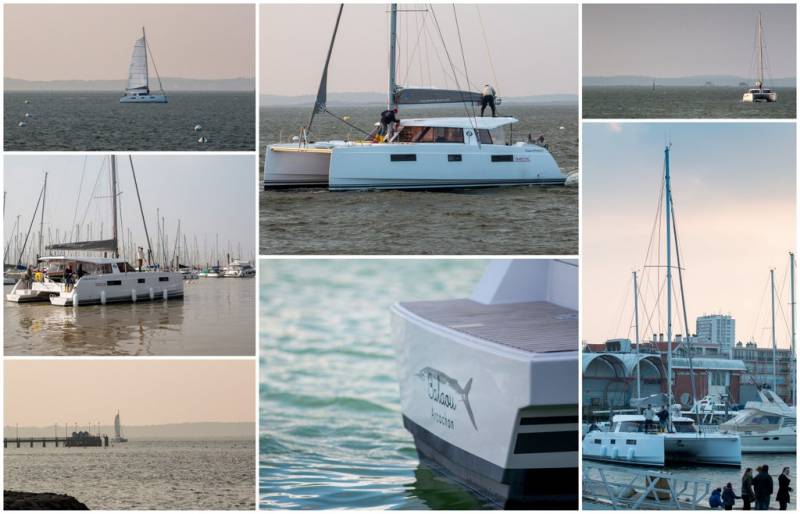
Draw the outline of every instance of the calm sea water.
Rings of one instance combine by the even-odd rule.
[[[784,466],[790,466],[792,473],[792,487],[796,490],[790,494],[791,501],[788,508],[793,511],[796,504],[797,479],[796,458],[794,454],[759,455],[753,454],[743,454],[741,469],[721,467],[693,466],[675,466],[664,469],[677,475],[690,477],[699,480],[707,480],[711,482],[712,490],[717,487],[723,488],[730,481],[737,495],[741,494],[741,477],[745,469],[749,467],[755,470],[757,466],[768,464],[774,482],[774,492],[772,498],[772,508],[777,509],[778,505],[775,499],[778,485],[776,480]],[[634,468],[605,464],[598,464],[593,462],[592,465],[601,465],[608,471],[607,476],[613,479],[622,479],[626,476],[625,471],[629,469],[641,470],[643,468]],[[606,507],[584,501],[583,509],[597,509]],[[735,509],[740,510],[743,504],[740,499],[736,501]]]
[[[698,87],[663,87],[657,86],[654,92],[651,87],[624,86],[616,87],[587,86],[583,88],[583,118],[783,118],[794,118],[796,114],[796,88],[774,88],[778,95],[778,101],[773,103],[745,103],[741,101],[743,88],[710,86]]]
[[[442,192],[404,191],[330,192],[324,189],[304,189],[265,191],[260,192],[260,252],[267,254],[576,254],[578,247],[578,188],[532,186]],[[578,170],[578,118],[576,105],[515,105],[500,107],[499,115],[513,115],[521,121],[514,126],[514,141],[525,140],[529,133],[535,138],[544,133],[553,155],[564,172]],[[263,173],[263,154],[266,144],[288,140],[308,121],[309,107],[271,107],[261,109],[260,169]],[[316,139],[359,137],[359,133],[326,115],[318,115],[314,123]],[[331,109],[341,116],[351,116],[350,122],[360,127],[370,129],[381,111],[381,105]],[[463,108],[403,108],[402,116],[464,116]]]
[[[260,369],[260,503],[262,508],[287,509],[367,508],[372,509],[471,509],[483,506],[477,498],[439,474],[419,464],[412,437],[402,426],[394,349],[391,342],[389,308],[397,300],[438,299],[468,296],[481,276],[486,262],[469,260],[262,260],[260,267],[261,296]]]
[[[253,441],[132,441],[107,448],[65,448],[61,447],[9,448],[4,451],[4,487],[9,490],[62,493],[73,496],[93,510],[134,509],[138,510],[217,509],[253,510],[255,506],[255,450]]]
[[[5,150],[38,151],[70,150],[81,151],[105,150],[110,151],[222,151],[253,151],[255,142],[255,107],[254,93],[215,92],[197,92],[169,93],[169,103],[144,105],[119,104],[118,100],[121,94],[102,92],[6,92],[5,97],[4,128]],[[202,126],[202,133],[207,139],[206,143],[198,143],[199,135],[193,129],[198,124]],[[19,128],[18,123],[23,120],[28,124]],[[26,112],[32,116],[24,118]]]
[[[201,279],[184,282],[184,299],[123,304],[84,306],[76,309],[54,306],[48,302],[23,304],[4,301],[4,336],[5,355],[255,355],[255,297],[256,281],[251,279]],[[7,294],[13,286],[4,286],[4,290]]]

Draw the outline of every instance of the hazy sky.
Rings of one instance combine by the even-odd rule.
[[[254,362],[239,360],[211,361],[145,360],[62,360],[5,361],[5,388],[4,421],[6,425],[46,426],[56,423],[97,423],[110,424],[119,408],[126,425],[138,425],[195,422],[255,422],[255,389]]]
[[[465,51],[470,82],[481,86],[487,82],[494,82],[480,23],[482,19],[497,77],[495,87],[501,96],[517,96],[558,93],[576,94],[578,82],[577,35],[577,5],[482,5],[479,12],[474,4],[460,4],[456,8]],[[338,9],[338,5],[266,5],[261,5],[261,93],[281,95],[316,94]],[[386,92],[388,78],[388,15],[386,6],[345,4],[329,71],[328,92]],[[450,70],[431,12],[418,12],[426,6],[403,4],[398,19],[399,74],[402,83],[409,85],[454,86],[452,79],[446,84],[442,69]],[[451,4],[435,4],[434,10],[451,56],[459,70],[464,68]]]
[[[255,165],[253,156],[227,155],[182,156],[134,156],[133,160],[152,245],[156,247],[156,208],[165,219],[168,241],[174,241],[178,220],[191,248],[196,235],[199,252],[203,252],[204,234],[211,249],[214,244],[215,234],[219,233],[220,251],[225,251],[230,240],[234,254],[239,243],[245,258],[255,254]],[[26,232],[43,182],[43,172],[48,171],[48,192],[45,204],[45,224],[44,233],[69,230],[75,218],[77,224],[81,219],[94,224],[93,238],[99,238],[99,223],[104,222],[104,237],[110,237],[111,216],[108,158],[104,156],[62,156],[5,156],[5,183],[6,198],[4,226],[6,238],[10,238],[17,215],[21,215],[22,234]],[[129,227],[138,245],[146,248],[146,241],[127,154],[118,158],[119,202],[125,236]],[[98,183],[94,198],[89,207],[89,196]],[[80,206],[76,210],[76,201],[80,190]],[[85,162],[83,188],[80,184]],[[38,215],[33,229],[38,232]]]
[[[694,75],[729,74],[748,77],[753,75],[756,24],[759,11],[763,13],[769,70],[768,77],[794,77],[796,70],[796,36],[795,5],[789,4],[731,5],[632,5],[628,4],[602,5],[584,4],[583,9],[583,76],[644,75],[660,77],[672,77]]]
[[[736,320],[736,338],[745,341],[754,335],[759,345],[769,345],[769,292],[764,297],[771,267],[776,267],[776,288],[787,284],[781,301],[786,318],[777,313],[779,346],[788,347],[788,333],[782,321],[789,318],[788,282],[783,281],[788,268],[788,252],[795,246],[795,124],[780,123],[624,124],[584,124],[582,183],[583,192],[582,263],[583,278],[582,339],[599,344],[612,337],[634,337],[629,328],[632,318],[631,272],[642,267],[656,213],[661,181],[665,139],[672,137],[671,176],[684,271],[689,326],[694,333],[696,316],[709,313],[730,313]],[[754,151],[753,140],[768,141],[769,151]],[[667,331],[664,322],[661,330],[642,329],[642,334]],[[656,268],[649,268],[650,284],[654,284]],[[647,311],[653,311],[653,297],[647,300]],[[674,320],[675,332],[682,333],[678,323]],[[664,269],[659,270],[663,282]],[[651,259],[649,265],[659,264]]]
[[[42,5],[8,5],[4,7],[5,19],[5,77],[30,80],[88,80],[127,79],[129,62],[135,40],[141,37],[142,25],[146,30],[148,42],[161,76],[200,79],[255,77],[255,9],[253,5],[153,5],[141,4],[119,5]]]

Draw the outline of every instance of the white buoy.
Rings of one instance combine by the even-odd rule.
[[[101,291],[100,296],[100,301],[102,305],[106,305],[106,293],[105,291]]]
[[[30,100],[26,100],[28,99],[24,100],[24,104],[30,104]]]
[[[199,143],[203,144],[207,142],[208,141],[206,137],[205,136],[201,136],[197,141]]]
[[[565,128],[564,126],[560,126],[559,129],[560,130],[564,130]]]
[[[151,288],[149,288],[149,296],[151,301],[154,300],[155,295],[154,294],[154,290],[151,286]]]
[[[27,123],[23,121],[21,121],[18,123],[18,127],[23,127],[27,126]]]
[[[28,112],[27,111],[24,115],[25,118],[27,118],[31,117],[31,114]]]
[[[202,126],[198,124],[194,126],[194,131],[197,132],[201,131],[202,130]]]

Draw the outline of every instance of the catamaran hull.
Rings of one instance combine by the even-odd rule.
[[[312,145],[301,147],[296,144],[275,144],[267,146],[264,171],[264,188],[311,187],[328,187],[331,149],[318,147]]]
[[[398,355],[401,402],[404,425],[413,435],[420,459],[502,507],[520,508],[578,509],[578,458],[577,359],[577,352],[560,352],[552,354],[534,354],[480,340],[421,318],[398,304],[392,308],[392,334]]]
[[[766,102],[777,102],[777,93],[772,92],[770,93],[745,93],[743,96],[742,101],[747,103]]]
[[[110,275],[85,276],[78,280],[73,287],[50,297],[50,301],[53,305],[62,306],[79,306],[114,303],[132,303],[142,301],[183,298],[184,290],[183,276],[178,272],[130,272]]]
[[[168,103],[167,95],[127,95],[120,98],[118,103],[135,103],[139,104],[144,103]]]
[[[665,450],[667,462],[676,463],[690,463],[714,466],[730,466],[739,467],[741,463],[741,442],[738,436],[711,434],[698,436],[690,434],[668,434],[665,438]]]
[[[583,457],[588,460],[633,465],[663,467],[672,464],[691,463],[715,466],[739,466],[741,462],[741,445],[738,437],[734,436],[681,434],[648,434],[636,432],[613,432],[593,431],[586,435],[583,442]]]
[[[460,144],[439,143],[435,144],[378,144],[366,146],[337,147],[333,150],[330,165],[329,190],[380,189],[422,189],[488,187],[517,185],[548,184],[564,185],[566,178],[547,149],[532,144],[475,146]]]

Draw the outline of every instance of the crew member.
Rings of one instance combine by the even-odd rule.
[[[481,117],[483,117],[487,105],[491,107],[492,117],[496,116],[495,98],[496,96],[495,90],[489,84],[485,84],[485,85],[482,91],[481,104]]]

